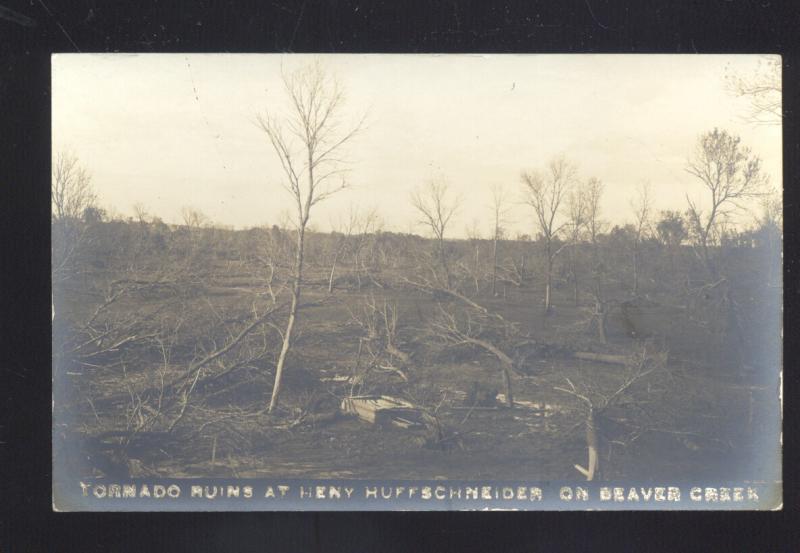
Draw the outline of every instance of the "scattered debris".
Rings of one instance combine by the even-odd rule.
[[[403,428],[424,426],[422,411],[407,401],[387,396],[356,396],[343,399],[340,410],[345,414],[357,416],[366,422],[379,425],[384,424],[390,424]]]
[[[540,402],[534,402],[514,399],[514,408],[523,408],[549,417],[553,413],[560,410],[559,406],[555,404]],[[502,393],[497,395],[497,400],[500,402],[504,402],[505,398]]]
[[[320,381],[324,382],[343,383],[349,383],[353,380],[353,376],[343,375],[335,375],[331,376],[325,376],[320,378]]]

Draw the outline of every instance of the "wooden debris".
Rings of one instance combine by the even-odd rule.
[[[534,402],[514,399],[514,408],[521,408],[535,412],[547,414],[559,410],[558,406],[553,404],[540,402]],[[505,402],[505,397],[501,392],[497,397],[498,402]]]
[[[421,410],[407,401],[387,396],[356,396],[343,399],[340,410],[345,414],[358,416],[361,420],[374,424],[390,424],[403,428],[423,426]]]
[[[343,375],[335,375],[331,376],[325,376],[320,378],[320,381],[324,382],[343,383],[349,383],[353,380],[353,376]]]

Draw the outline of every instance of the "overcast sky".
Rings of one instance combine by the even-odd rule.
[[[311,224],[324,231],[352,204],[378,209],[387,230],[422,232],[409,200],[412,189],[433,178],[444,178],[463,203],[453,226],[453,235],[462,235],[475,219],[487,236],[490,228],[490,185],[502,184],[515,201],[521,194],[520,171],[542,167],[553,156],[562,154],[577,164],[580,178],[599,177],[606,185],[602,216],[616,224],[632,218],[630,203],[640,182],[650,181],[655,209],[685,209],[687,193],[698,200],[703,198],[699,183],[683,169],[699,135],[717,126],[735,133],[763,159],[773,187],[781,188],[781,127],[746,125],[747,101],[732,97],[725,89],[726,74],[755,72],[760,56],[696,55],[337,55],[319,57],[346,89],[345,113],[354,119],[367,112],[367,128],[347,147],[350,189],[315,207]],[[91,173],[100,204],[126,216],[136,203],[168,222],[181,222],[181,207],[198,208],[215,222],[240,228],[278,222],[291,205],[275,153],[254,121],[257,113],[286,107],[280,65],[289,70],[303,66],[313,58],[300,55],[264,55],[60,54],[53,57],[53,152],[70,149]],[[515,204],[510,215],[510,231],[535,234],[530,208]]]

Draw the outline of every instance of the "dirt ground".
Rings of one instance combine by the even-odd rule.
[[[338,290],[331,296],[320,286],[305,292],[299,331],[286,373],[286,388],[279,414],[268,415],[265,409],[273,381],[268,371],[252,371],[205,391],[203,403],[192,406],[172,435],[138,436],[124,444],[126,461],[140,468],[138,476],[333,477],[340,478],[573,480],[580,477],[574,464],[586,465],[585,409],[575,398],[556,389],[574,380],[612,389],[623,379],[623,366],[552,356],[528,356],[513,382],[516,409],[470,405],[466,398],[472,387],[502,393],[501,367],[493,356],[468,348],[433,348],[420,338],[436,303],[426,294],[394,289]],[[756,377],[745,382],[725,372],[677,355],[670,357],[653,391],[666,390],[658,409],[670,411],[669,426],[654,424],[632,439],[614,440],[629,413],[607,428],[600,463],[603,478],[676,481],[686,477],[722,479],[763,477],[758,452],[759,436],[772,431],[774,391]],[[86,369],[78,373],[63,375],[72,407],[56,414],[56,463],[67,463],[74,474],[101,477],[112,474],[116,452],[93,450],[75,437],[114,431],[125,406],[111,407],[108,414],[87,399],[125,390],[132,380],[150,378],[147,367],[132,368],[124,386],[118,372]],[[397,304],[402,346],[416,353],[400,375],[389,372],[369,376],[356,387],[345,379],[352,377],[360,331],[352,315],[371,293]],[[334,411],[343,398],[357,391],[400,397],[437,415],[446,438],[433,446],[426,442],[424,431],[372,424],[343,416],[319,422],[288,424],[301,408]],[[546,318],[541,313],[540,290],[508,288],[504,296],[483,299],[484,304],[544,343],[569,342],[573,347],[598,347],[575,327],[585,316],[586,306],[572,307],[565,291],[556,298],[554,314]],[[229,279],[206,291],[204,298],[223,310],[249,298],[258,288],[251,282]],[[613,351],[636,347],[636,342],[611,324]]]

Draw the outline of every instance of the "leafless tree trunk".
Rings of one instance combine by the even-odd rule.
[[[497,295],[496,287],[497,277],[498,253],[498,241],[496,233],[493,242],[492,254],[493,260],[492,274],[491,285],[491,291],[493,297]]]
[[[507,195],[505,190],[502,185],[494,185],[492,188],[492,197],[493,233],[492,237],[493,245],[492,253],[493,259],[491,287],[491,292],[493,296],[497,296],[496,284],[497,280],[498,258],[498,244],[503,236],[503,226],[506,222],[506,217],[508,210],[507,205]]]
[[[332,293],[334,287],[336,266],[339,259],[345,252],[349,246],[352,246],[354,253],[354,272],[358,273],[359,269],[358,264],[358,253],[361,249],[364,236],[370,232],[377,216],[375,210],[370,210],[365,214],[361,214],[357,207],[351,206],[349,210],[348,219],[344,222],[334,226],[334,230],[338,232],[342,235],[334,246],[334,250],[331,265],[331,269],[329,274],[328,293]],[[350,244],[355,234],[356,238],[356,244]]]
[[[332,261],[331,268],[329,275],[328,286],[328,293],[332,295],[333,289],[335,272],[338,255],[338,249],[335,253]]]
[[[452,289],[453,285],[445,243],[445,234],[447,227],[460,205],[460,198],[447,199],[448,186],[444,180],[430,180],[426,186],[413,192],[411,199],[413,205],[421,216],[420,223],[430,229],[434,236],[437,246],[437,254],[444,281],[441,283],[448,289]]]
[[[472,269],[468,270],[472,277],[475,289],[475,293],[477,296],[480,292],[480,283],[482,271],[480,269],[480,247],[481,237],[478,220],[474,219],[471,225],[467,229],[467,236],[470,242],[474,252]]]
[[[352,248],[353,264],[353,271],[356,277],[358,290],[362,289],[362,281],[361,277],[362,271],[362,262],[361,255],[367,243],[370,236],[373,232],[378,220],[378,216],[375,209],[371,209],[362,214],[356,213],[354,223],[354,229],[355,241]]]
[[[570,246],[570,271],[573,282],[573,293],[575,306],[579,306],[579,300],[578,255],[577,250],[586,221],[586,192],[582,189],[577,189],[570,192],[567,198],[567,205],[568,221],[566,227],[567,240]]]
[[[637,196],[631,203],[634,214],[635,231],[633,249],[632,253],[633,257],[632,263],[633,279],[633,296],[639,296],[640,267],[641,243],[649,233],[650,229],[650,221],[652,205],[650,184],[644,181],[640,186]]]
[[[608,343],[606,330],[607,310],[605,303],[602,298],[602,292],[599,284],[595,297],[595,311],[594,315],[597,326],[598,337],[603,344]]]
[[[561,205],[574,182],[576,170],[574,166],[563,157],[558,157],[550,161],[545,172],[522,172],[522,179],[525,189],[526,203],[533,208],[538,229],[544,242],[546,269],[545,296],[545,313],[549,314],[552,309],[552,276],[554,259],[560,249],[554,251],[553,244],[555,238],[564,224],[557,221]]]
[[[257,117],[258,125],[266,134],[286,176],[285,186],[295,203],[296,247],[292,278],[292,295],[290,311],[276,368],[274,384],[268,408],[270,414],[277,404],[285,365],[299,311],[304,263],[305,234],[313,206],[346,187],[344,179],[338,184],[330,186],[329,181],[343,174],[340,157],[342,146],[352,139],[362,128],[363,119],[344,132],[339,117],[345,95],[336,81],[327,75],[319,62],[289,75],[283,74],[285,89],[290,101],[291,113],[282,120],[268,113]]]

